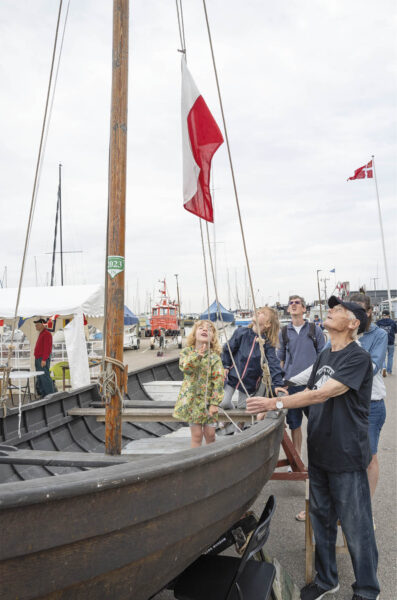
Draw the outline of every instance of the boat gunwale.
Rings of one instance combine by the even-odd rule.
[[[29,480],[0,484],[0,511],[33,504],[45,503],[88,494],[97,493],[138,483],[144,483],[160,476],[165,476],[174,471],[182,472],[195,466],[219,460],[224,456],[236,453],[247,447],[256,443],[264,434],[269,435],[283,423],[285,414],[281,414],[276,418],[267,418],[242,433],[200,448],[184,450],[170,454],[149,458],[107,467],[100,467],[87,471],[67,474],[56,477],[52,476]]]
[[[21,405],[22,412],[33,410],[38,407],[47,405],[53,402],[56,402],[63,399],[63,398],[68,399],[74,395],[82,394],[88,391],[97,389],[97,383],[91,383],[91,384],[74,389],[70,391],[61,391],[50,394],[44,398]],[[128,372],[128,378],[131,376],[135,376],[148,371],[167,365],[175,364],[179,359],[175,358],[169,358],[158,364],[154,364]],[[7,407],[7,415],[13,415],[18,414],[19,410],[18,406],[16,407]],[[170,379],[165,381],[173,382],[174,381],[183,381]],[[4,419],[3,415],[0,419]]]

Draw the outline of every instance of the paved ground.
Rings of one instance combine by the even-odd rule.
[[[176,344],[167,344],[167,347],[163,353],[162,357],[157,357],[158,348],[151,350],[150,347],[150,338],[141,338],[140,343],[140,350],[124,350],[124,361],[129,367],[130,371],[142,368],[151,364],[158,364],[166,360],[173,358],[178,358],[180,350],[178,348]],[[185,337],[182,342],[185,343]]]
[[[373,503],[373,510],[377,528],[376,532],[379,554],[379,567],[378,574],[382,591],[381,600],[393,600],[397,599],[396,547],[397,517],[396,490],[397,472],[396,474],[397,374],[386,378],[387,394],[387,419],[381,434],[378,455],[381,469],[379,483]],[[270,493],[276,495],[277,509],[272,524],[271,533],[266,546],[267,552],[278,559],[281,564],[285,567],[299,587],[304,586],[305,562],[304,539],[304,524],[296,521],[294,517],[304,506],[304,482],[271,481],[265,487],[255,505],[259,513]],[[352,596],[351,584],[354,580],[350,558],[346,555],[341,555],[337,558],[341,589],[337,594],[329,597],[337,600],[350,600]],[[174,595],[168,591],[164,591],[156,596],[156,600],[174,600]]]

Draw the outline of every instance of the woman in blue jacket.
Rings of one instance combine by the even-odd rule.
[[[237,368],[238,374],[233,364],[227,344],[224,345],[221,357],[225,372],[225,394],[221,407],[228,409],[233,408],[232,399],[234,392],[238,389],[238,398],[237,409],[244,409],[246,405],[247,391],[249,395],[255,393],[263,376],[260,348],[257,335],[258,327],[265,342],[264,348],[272,379],[272,385],[273,393],[277,394],[278,389],[284,385],[280,364],[276,356],[275,348],[278,342],[279,323],[277,311],[269,307],[258,308],[258,324],[254,315],[251,326],[238,328],[229,341],[230,350]],[[239,376],[244,384],[244,388],[240,384]]]
[[[367,326],[365,331],[358,341],[362,348],[370,354],[373,367],[373,379],[369,417],[369,425],[368,430],[372,455],[372,459],[367,470],[371,496],[373,498],[379,477],[379,465],[377,457],[378,444],[380,433],[386,418],[386,410],[385,406],[386,388],[382,375],[382,371],[387,349],[388,337],[386,331],[381,329],[371,322],[372,318],[372,311],[371,300],[369,296],[362,294],[356,294],[351,297],[350,301],[360,304],[366,311],[368,319]]]

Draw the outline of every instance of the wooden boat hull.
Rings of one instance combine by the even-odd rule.
[[[103,468],[68,473],[61,476],[6,483],[0,486],[0,526],[2,533],[0,556],[1,600],[42,598],[55,599],[104,599],[108,598],[146,600],[179,573],[236,521],[252,503],[270,477],[277,462],[284,426],[283,417],[268,419],[237,436],[230,436],[210,446]]]

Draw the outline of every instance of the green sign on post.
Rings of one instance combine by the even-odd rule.
[[[107,263],[107,271],[109,274],[111,278],[113,278],[119,273],[123,271],[124,271],[125,265],[125,258],[121,256],[108,256]]]

